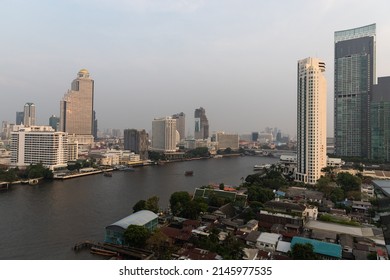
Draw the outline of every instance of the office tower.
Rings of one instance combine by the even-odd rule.
[[[334,79],[334,122],[335,154],[338,156],[361,157],[368,158],[370,150],[370,116],[369,112],[372,86],[375,80],[375,40],[376,24],[335,32],[335,56]]]
[[[59,127],[58,128],[59,124],[59,117],[57,117],[54,115],[52,115],[49,119],[49,126],[50,126],[56,131],[60,130],[58,129]]]
[[[251,141],[253,142],[257,142],[259,137],[259,132],[252,132],[251,137]]]
[[[206,116],[205,109],[201,107],[200,108],[195,110],[194,116],[195,120],[195,136],[194,134],[195,139],[205,139],[209,138],[209,125],[208,120]]]
[[[16,112],[16,125],[21,125],[24,121],[24,111],[22,112]]]
[[[36,116],[35,107],[34,103],[26,103],[24,107],[24,118],[23,123],[25,127],[34,126],[35,126],[35,122]]]
[[[97,134],[98,136],[98,121],[96,117],[96,113],[97,112],[93,111],[93,135],[94,139],[97,139],[98,138]]]
[[[170,117],[165,117],[163,118],[157,118],[153,120],[152,125],[152,150],[162,152],[176,152],[177,135],[176,124],[176,120]]]
[[[325,68],[325,63],[316,58],[307,58],[298,61],[297,98],[297,161],[296,180],[302,182],[309,184],[315,184],[321,175],[321,169],[326,166],[326,81],[324,76]]]
[[[148,158],[149,137],[145,130],[129,129],[125,129],[124,132],[124,148],[125,150],[129,150],[135,153],[140,155],[140,159],[143,160],[147,160]]]
[[[171,117],[174,119],[176,119],[176,126],[178,133],[179,131],[180,136],[180,140],[185,139],[185,114],[182,112],[180,113],[175,114]]]
[[[371,158],[375,160],[384,161],[390,161],[390,77],[378,77],[378,85],[373,85],[372,94],[370,119],[371,123]]]
[[[88,70],[82,68],[78,73],[76,78],[71,85],[71,89],[64,96],[60,103],[60,131],[66,132],[70,134],[80,135],[80,141],[93,142],[93,134],[94,120],[93,116],[94,96],[94,81],[90,77]],[[93,144],[91,143],[81,143],[84,144]]]
[[[224,150],[228,148],[232,149],[233,150],[238,150],[239,148],[239,135],[237,134],[230,134],[223,132],[217,132],[216,135],[216,140],[218,147],[219,150]]]
[[[68,152],[67,147],[67,134],[63,132],[55,132],[51,126],[31,126],[29,127],[24,127],[17,131],[11,133],[11,164],[15,166],[27,166],[31,164],[36,164],[41,163],[51,169],[58,167],[67,167]]]

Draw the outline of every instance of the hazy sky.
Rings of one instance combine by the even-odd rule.
[[[21,111],[26,102],[35,102],[38,124],[46,125],[51,114],[59,115],[59,105],[61,99],[80,69],[87,68],[95,82],[95,107],[100,128],[144,128],[150,131],[153,118],[182,112],[186,114],[187,131],[193,129],[193,116],[195,108],[204,107],[209,120],[211,131],[222,130],[229,132],[246,133],[263,130],[266,126],[279,128],[293,137],[296,133],[296,75],[297,60],[312,56],[322,58],[327,66],[326,75],[328,83],[328,135],[333,135],[333,39],[335,31],[377,23],[377,76],[390,75],[390,1],[324,1],[196,0],[43,0],[36,1],[21,0],[0,0],[0,94],[0,120],[15,122],[15,111]]]

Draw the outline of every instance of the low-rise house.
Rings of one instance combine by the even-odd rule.
[[[196,248],[189,247],[189,248],[180,248],[176,255],[179,260],[220,260],[223,258],[217,254],[204,249]]]
[[[318,215],[318,207],[312,205],[308,205],[304,204],[291,202],[286,200],[277,201],[275,200],[271,200],[273,201],[269,201],[264,204],[264,208],[269,211],[277,212],[278,213],[282,213],[303,218],[305,223],[308,220],[316,220]]]
[[[256,243],[256,247],[260,249],[268,251],[273,252],[276,250],[277,243],[282,239],[282,235],[280,234],[270,233],[266,232],[262,232],[258,238]]]
[[[256,247],[257,240],[259,237],[261,233],[262,232],[256,231],[252,231],[245,236],[245,240],[246,244],[247,245],[254,248],[255,247]]]
[[[239,229],[240,231],[250,233],[248,232],[256,231],[258,228],[258,221],[253,219],[249,221],[244,225],[239,227]]]

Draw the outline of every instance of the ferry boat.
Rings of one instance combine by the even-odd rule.
[[[185,176],[193,176],[193,173],[195,173],[191,170],[187,171],[185,171]]]
[[[112,177],[112,172],[104,172],[103,175],[107,177]]]
[[[259,171],[270,168],[272,166],[269,164],[263,164],[261,165],[254,165],[253,169],[255,170],[253,171]]]

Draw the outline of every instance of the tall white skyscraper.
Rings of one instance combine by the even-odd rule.
[[[35,104],[33,103],[26,103],[24,106],[24,116],[23,123],[25,127],[34,126],[35,126],[36,116],[35,108]]]
[[[309,57],[298,61],[297,90],[297,161],[296,180],[302,182],[309,184],[315,184],[321,175],[321,169],[326,166],[326,81],[324,76],[325,68],[325,63],[318,59]]]
[[[176,124],[176,120],[171,117],[165,117],[163,118],[157,118],[153,120],[152,125],[152,150],[156,151],[165,152],[176,152],[177,135]]]

